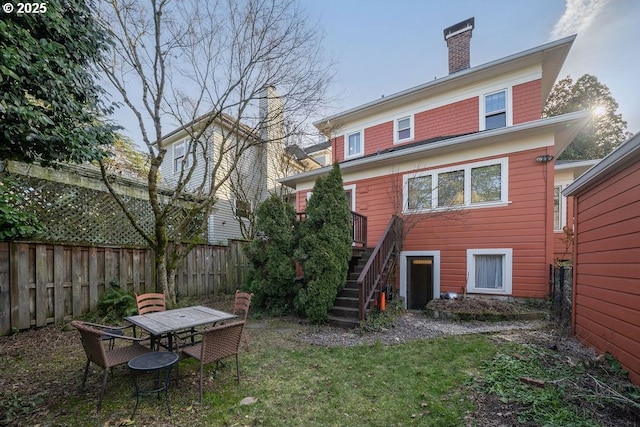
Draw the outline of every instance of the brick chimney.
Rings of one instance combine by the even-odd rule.
[[[472,31],[474,27],[474,19],[473,17],[449,27],[444,30],[444,38],[447,43],[448,50],[449,74],[452,74],[470,67],[470,42],[472,35]]]

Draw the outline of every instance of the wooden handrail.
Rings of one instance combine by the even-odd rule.
[[[367,240],[367,217],[351,210],[351,216],[350,220],[351,224],[351,234],[353,245],[357,247],[361,247],[366,248]],[[306,212],[296,212],[298,222],[306,220]]]
[[[393,215],[374,250],[357,280],[359,291],[359,319],[364,320],[367,311],[376,294],[376,291],[381,291],[381,282],[382,276],[391,258],[397,250],[399,245],[399,240],[402,224],[402,219],[395,215]]]

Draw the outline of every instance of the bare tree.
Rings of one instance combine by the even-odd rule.
[[[109,185],[107,167],[102,165],[105,182],[131,222],[155,252],[157,286],[165,292],[168,300],[174,304],[176,298],[174,278],[177,265],[205,230],[209,213],[221,193],[229,190],[230,182],[243,158],[253,156],[270,144],[281,142],[263,138],[260,131],[269,123],[259,113],[259,103],[267,87],[277,87],[283,101],[283,111],[297,132],[314,111],[324,105],[326,88],[331,75],[320,48],[322,37],[316,29],[307,25],[306,18],[293,0],[195,0],[186,2],[166,0],[103,0],[100,4],[101,23],[112,33],[113,49],[101,64],[103,72],[122,102],[136,116],[141,138],[151,159],[147,178],[149,199],[154,221],[152,233],[146,232],[135,213],[128,210],[125,201]],[[158,191],[162,181],[160,173],[172,140],[164,135],[169,126],[185,135],[185,154],[176,168],[182,172],[170,182],[172,191]],[[173,214],[186,196],[192,197],[190,205],[177,220]],[[169,245],[173,237],[181,241]]]

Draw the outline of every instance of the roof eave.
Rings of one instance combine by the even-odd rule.
[[[565,196],[574,196],[596,185],[616,171],[621,167],[640,158],[640,132],[638,132],[623,143],[605,157],[602,160],[580,176],[561,193]]]
[[[465,85],[484,78],[489,74],[497,74],[511,69],[528,66],[537,62],[543,65],[542,99],[544,103],[554,84],[576,36],[573,35],[484,64],[448,75],[444,77],[373,101],[322,119],[312,123],[319,131],[326,134],[340,125],[342,122],[353,119],[362,114],[372,114],[378,110],[385,110],[395,103],[409,102],[414,96],[421,96],[423,92],[430,91],[437,93],[451,90],[455,87]]]
[[[538,134],[552,131],[556,133],[555,144],[562,149],[572,141],[567,138],[572,138],[586,123],[591,113],[586,110],[538,120],[508,127],[474,133],[404,149],[401,148],[374,156],[368,156],[340,163],[341,170],[350,172],[368,168],[372,165],[382,165],[395,162],[404,157],[415,156],[420,153],[439,151],[464,149],[467,142],[476,145],[480,143],[488,143],[509,138],[526,136],[530,134]],[[295,189],[297,183],[307,181],[327,174],[331,166],[321,168],[277,180],[282,184]]]

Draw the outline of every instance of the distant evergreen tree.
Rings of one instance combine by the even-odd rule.
[[[295,264],[293,258],[293,253],[295,246],[295,237],[296,215],[294,208],[276,195],[272,195],[258,206],[256,213],[256,235],[247,248],[247,254],[251,263],[246,280],[248,290],[254,294],[252,303],[273,315],[279,315],[291,312],[293,308],[293,301],[297,291],[294,281],[295,277]]]
[[[555,84],[543,110],[543,117],[549,117],[582,110],[602,109],[601,113],[592,117],[588,123],[559,158],[563,160],[579,160],[603,158],[614,149],[628,137],[627,124],[622,118],[621,114],[617,113],[618,105],[607,86],[603,84],[594,76],[585,74],[575,82],[568,76]]]
[[[325,321],[338,293],[345,283],[352,246],[350,211],[345,195],[342,178],[338,164],[334,164],[333,168],[329,175],[317,180],[312,195],[307,204],[305,221],[300,224],[300,240],[298,248],[295,253],[297,261],[301,264],[304,274],[304,285],[295,300],[296,310],[305,315],[313,323],[321,323]]]

